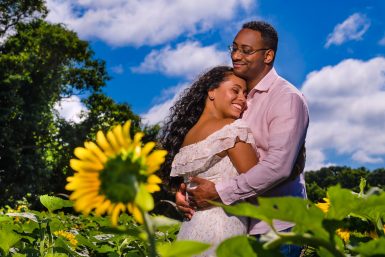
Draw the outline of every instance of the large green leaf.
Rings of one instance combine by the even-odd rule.
[[[254,237],[250,237],[245,235],[240,235],[242,236],[237,236],[227,239],[220,244],[217,249],[216,253],[218,257],[226,257],[230,256],[245,257],[270,256],[268,257],[283,257],[278,251],[274,249],[270,250],[263,249],[263,243],[258,241]]]
[[[176,241],[172,243],[166,243],[157,245],[157,250],[160,256],[163,257],[188,257],[193,255],[198,254],[208,249],[211,246],[208,244],[194,241],[190,241],[186,240],[184,241],[180,240],[182,241]]]
[[[295,228],[295,232],[299,234],[303,234],[310,231],[315,235],[320,238],[327,240],[330,238],[329,233],[323,228],[322,223],[324,215],[320,209],[315,206],[310,204],[307,200],[296,197],[280,197],[263,198],[259,198],[259,207],[248,203],[242,203],[232,206],[228,206],[220,204],[215,204],[222,207],[227,212],[234,215],[248,217],[262,220],[271,225],[274,220],[282,220],[292,222],[296,224]]]
[[[60,198],[53,196],[44,195],[40,196],[40,202],[47,208],[49,212],[52,212],[56,210],[61,209],[65,207],[71,207],[73,206],[73,202],[68,200],[64,200]]]
[[[154,207],[154,201],[152,196],[147,190],[144,185],[140,185],[140,187],[135,198],[135,204],[137,204],[142,210],[147,211],[151,211]]]
[[[362,254],[360,255],[364,257],[375,256],[385,256],[385,238],[378,238],[380,239],[372,240],[366,243],[362,243],[357,247],[353,249],[353,251]]]
[[[4,229],[5,230],[0,230],[0,239],[1,237],[0,244],[0,248],[6,253],[4,254],[8,254],[10,248],[18,242],[21,238],[18,234],[14,233],[13,231]]]

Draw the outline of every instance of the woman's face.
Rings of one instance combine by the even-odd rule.
[[[213,103],[219,117],[224,118],[231,118],[238,119],[246,107],[246,101],[247,89],[245,80],[232,74],[227,76],[225,80],[220,84],[218,88],[213,89],[209,91],[209,97],[214,98]]]

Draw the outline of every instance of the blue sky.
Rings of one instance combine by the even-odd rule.
[[[262,19],[272,24],[279,32],[279,44],[275,66],[278,72],[303,92],[308,101],[310,112],[310,124],[307,140],[308,157],[306,169],[310,170],[330,165],[364,166],[370,169],[385,167],[385,0],[349,0],[342,1],[320,0],[314,1],[254,0],[144,0],[46,0],[49,10],[48,21],[64,23],[69,28],[77,32],[81,38],[89,41],[97,57],[105,60],[112,79],[103,91],[119,103],[128,103],[136,114],[140,114],[145,122],[152,124],[162,121],[180,92],[189,85],[196,76],[214,65],[231,63],[227,48],[243,23],[251,20]],[[62,116],[73,116],[83,108],[74,97],[62,105]]]

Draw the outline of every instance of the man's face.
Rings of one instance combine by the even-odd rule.
[[[265,61],[265,54],[268,49],[265,46],[261,36],[260,32],[249,29],[242,29],[236,36],[233,42],[231,56],[234,69],[234,73],[238,76],[250,81],[254,80],[255,78],[259,76],[266,66]]]

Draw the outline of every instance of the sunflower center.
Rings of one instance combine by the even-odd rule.
[[[132,162],[132,158],[128,155],[126,159],[120,155],[116,156],[117,157],[111,159],[106,162],[105,167],[101,172],[100,175],[101,184],[99,194],[105,195],[108,199],[114,203],[120,202],[126,204],[134,201],[138,191],[140,183],[147,179],[142,175],[140,175],[140,170],[142,167],[140,158]]]

